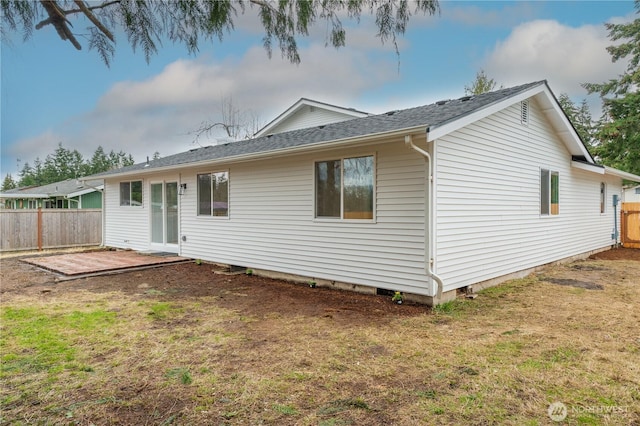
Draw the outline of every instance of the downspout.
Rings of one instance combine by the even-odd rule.
[[[443,283],[442,279],[432,270],[434,260],[433,253],[433,241],[432,237],[434,234],[434,225],[432,209],[433,201],[433,187],[432,164],[431,155],[426,151],[416,146],[413,142],[411,135],[405,135],[405,144],[409,146],[424,157],[427,163],[427,185],[428,189],[427,200],[427,219],[425,225],[427,229],[428,235],[425,242],[426,271],[427,275],[437,283],[437,288],[436,299],[434,305],[442,301]],[[427,135],[427,142],[428,140],[428,133]]]

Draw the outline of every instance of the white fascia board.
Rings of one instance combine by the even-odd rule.
[[[541,84],[526,91],[490,105],[457,119],[436,127],[429,127],[428,140],[430,142],[471,124],[492,114],[496,113],[513,104],[527,99],[544,91],[544,83]]]
[[[84,195],[93,192],[98,191],[102,191],[104,187],[104,185],[100,185],[100,186],[93,188],[88,188],[78,191],[70,193],[66,195],[66,198],[72,198],[78,196]]]
[[[571,167],[591,172],[604,175],[605,173],[605,168],[601,166],[593,165],[578,161],[571,161]]]
[[[631,173],[626,172],[613,168],[605,166],[604,168],[605,170],[605,174],[615,176],[624,179],[640,183],[640,175],[636,175]]]
[[[127,172],[116,173],[99,177],[106,180],[119,179],[127,177],[144,175],[186,169],[222,164],[240,163],[242,162],[262,160],[278,157],[279,158],[292,155],[314,151],[322,151],[330,149],[353,147],[378,142],[387,138],[391,138],[395,137],[402,138],[404,144],[404,136],[409,135],[417,136],[425,134],[426,126],[422,125],[393,131],[366,135],[350,138],[346,138],[303,145],[295,148],[284,148],[256,153],[245,154],[215,159],[204,160],[161,167],[138,169]]]
[[[0,198],[13,199],[28,199],[32,198],[39,199],[49,198],[51,197],[47,194],[36,194],[32,193],[28,194],[24,194],[4,193],[0,193]]]

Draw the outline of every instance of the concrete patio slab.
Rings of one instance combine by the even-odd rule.
[[[169,255],[166,253],[158,253],[158,255],[151,253],[143,254],[138,252],[126,250],[118,251],[98,251],[47,256],[22,259],[22,261],[58,273],[68,276],[73,276],[115,271],[143,267],[183,262],[189,260],[175,255]]]

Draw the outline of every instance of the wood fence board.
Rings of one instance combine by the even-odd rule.
[[[621,210],[621,239],[623,247],[632,248],[640,248],[640,202],[634,203],[622,203]]]
[[[42,248],[55,248],[102,244],[102,213],[100,209],[42,209],[42,228],[41,232]],[[30,250],[38,249],[38,210],[0,210],[0,251]]]

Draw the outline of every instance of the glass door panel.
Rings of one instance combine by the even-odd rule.
[[[165,184],[165,194],[166,228],[166,244],[178,244],[178,195],[177,182],[170,182]]]
[[[164,214],[163,191],[163,184],[159,183],[155,184],[151,184],[151,243],[164,244],[164,222],[163,218]]]

